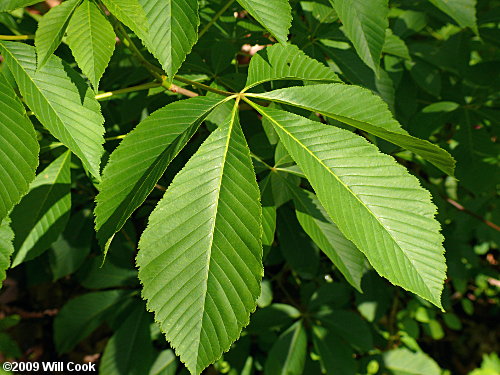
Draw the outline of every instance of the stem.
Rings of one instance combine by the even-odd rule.
[[[258,156],[256,155],[252,152],[250,152],[251,157],[257,161],[261,163],[266,167],[272,171],[276,170],[274,168],[268,164]]]
[[[177,75],[175,75],[174,78],[177,81],[192,85],[205,90],[225,96],[231,96],[235,94],[235,93],[217,89],[198,82],[187,79]]]
[[[485,219],[476,213],[469,210],[454,200],[448,197],[444,197],[445,200],[459,210],[479,220],[488,226],[495,230],[500,232],[500,226],[490,221]]]
[[[149,89],[150,88],[158,87],[162,86],[162,84],[158,82],[151,82],[149,83],[143,84],[129,87],[112,91],[102,93],[95,96],[95,99],[100,100],[108,98],[117,95],[132,92]]]
[[[0,35],[0,40],[29,40],[34,39],[34,35]]]
[[[221,16],[231,5],[234,1],[235,0],[228,0],[228,1],[214,16],[207,25],[205,25],[203,29],[199,32],[198,38],[200,39],[208,30]]]

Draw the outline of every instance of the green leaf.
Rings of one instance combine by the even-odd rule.
[[[30,191],[12,211],[10,216],[12,221],[11,225],[15,235],[14,243],[15,251],[12,260],[12,268],[27,260],[32,259],[47,250],[65,228],[71,207],[70,185],[71,181],[70,169],[71,153],[67,151],[55,160],[38,175],[30,186]]]
[[[85,83],[81,77],[57,57],[52,55],[44,66],[37,70],[35,48],[22,43],[4,42],[0,44],[0,50],[10,70],[13,74],[25,101],[43,125],[58,139],[80,158],[83,164],[93,176],[99,179],[99,166],[103,148],[104,119],[100,112],[100,105],[94,97],[94,93]]]
[[[339,337],[328,330],[324,327],[320,326],[313,326],[313,342],[316,350],[320,357],[321,365],[325,374],[333,374],[352,375],[356,374],[356,363],[353,357],[353,352]]]
[[[110,339],[105,347],[99,368],[99,373],[107,375],[119,375],[123,374],[132,375],[142,375],[147,374],[153,362],[155,354],[150,335],[150,331],[149,327],[153,319],[142,304],[131,307],[127,313],[127,317],[123,323]]]
[[[453,19],[462,27],[470,27],[478,35],[478,31],[476,21],[476,0],[429,0],[430,2]]]
[[[81,0],[68,0],[52,8],[40,19],[35,36],[35,44],[37,55],[38,68],[42,67],[57,48],[61,42],[71,17],[76,7],[80,4]]]
[[[414,353],[405,348],[398,349],[395,349],[384,353],[383,358],[385,366],[388,369],[395,375],[419,375],[423,374],[428,375],[437,375],[441,374],[441,370],[434,360],[424,353],[422,352]]]
[[[265,375],[301,375],[303,372],[307,351],[307,337],[305,329],[301,321],[295,323],[282,334],[274,344],[269,353],[265,364],[264,371]]]
[[[272,2],[264,0],[237,0],[243,8],[273,35],[280,43],[285,44],[288,38],[288,31],[291,25],[292,19],[291,8],[287,0],[273,0]]]
[[[286,45],[276,44],[260,51],[252,57],[250,62],[246,84],[246,90],[261,83],[274,80],[293,80],[324,81],[328,82],[337,81],[341,81],[338,77],[332,70],[321,63],[309,57],[295,45]]]
[[[389,156],[380,153],[376,147],[360,137],[348,131],[312,121],[300,116],[274,109],[265,108],[251,103],[259,112],[271,120],[282,142],[309,180],[326,211],[346,237],[354,243],[366,256],[375,269],[394,284],[413,292],[441,308],[440,298],[446,270],[439,224],[434,218],[437,208],[432,204],[430,193],[420,186],[419,182]]]
[[[0,4],[0,12],[4,12],[13,10],[31,5],[41,2],[41,0],[3,0]]]
[[[99,82],[110,60],[114,50],[116,41],[116,37],[113,28],[107,19],[101,12],[99,8],[91,0],[85,0],[76,10],[68,25],[67,34],[67,41],[69,46],[78,65],[82,71],[89,79],[95,91],[97,91]]]
[[[378,75],[379,66],[382,50],[384,45],[386,29],[388,28],[388,0],[359,0],[355,1],[345,0],[330,0],[344,26],[344,32],[351,41],[361,59]]]
[[[101,0],[109,11],[114,16],[133,31],[142,41],[146,47],[150,48],[150,37],[149,33],[148,22],[145,11],[138,0]]]
[[[10,219],[7,217],[0,221],[0,289],[2,284],[6,277],[6,271],[10,265],[10,258],[14,250],[13,244],[14,234],[10,226]]]
[[[368,90],[357,86],[338,84],[327,84],[285,88],[261,94],[247,94],[247,95],[282,103],[294,105],[323,115],[348,124],[411,151],[425,159],[449,175],[453,176],[455,161],[448,152],[433,144],[428,141],[419,139],[409,135],[393,117],[386,104],[377,96],[373,94]]]
[[[103,323],[106,318],[116,309],[117,305],[130,297],[131,292],[126,290],[111,290],[84,294],[72,299],[64,305],[54,319],[54,343],[59,354],[66,353],[72,350],[79,342],[85,338]]]
[[[107,249],[112,238],[121,228],[136,208],[142,204],[172,160],[188,142],[208,113],[220,103],[220,99],[200,96],[172,103],[155,112],[144,120],[131,132],[124,139],[111,155],[108,163],[103,171],[102,181],[99,186],[100,191],[96,199],[97,205],[95,210],[97,235],[101,245]]]
[[[353,243],[346,238],[330,218],[313,193],[296,187],[290,188],[295,203],[297,219],[305,231],[336,266],[350,284],[361,292],[361,279],[366,269],[364,264],[365,260],[364,254],[360,252]]]
[[[25,108],[8,82],[3,73],[0,76],[0,222],[5,218],[14,205],[18,203],[23,195],[27,192],[31,181],[35,178],[35,171],[38,164],[38,157],[39,147],[33,126],[26,114]]]
[[[173,181],[162,199],[149,218],[149,223],[140,240],[137,261],[140,279],[143,284],[143,296],[148,302],[148,309],[155,312],[155,318],[167,338],[191,373],[198,374],[207,366],[221,356],[239,336],[242,328],[248,324],[250,312],[255,309],[262,277],[261,212],[258,189],[248,147],[238,121],[236,103],[231,117],[210,135]]]
[[[198,39],[198,27],[200,23],[198,12],[198,0],[139,0],[145,11],[149,26],[150,49],[153,54],[160,62],[168,77],[172,79]]]

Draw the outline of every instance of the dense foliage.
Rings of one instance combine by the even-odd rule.
[[[0,360],[97,362],[101,374],[339,374],[459,374],[490,375],[500,373],[497,332],[491,329],[498,314],[499,175],[500,61],[500,2],[496,0],[329,0],[298,1],[276,0],[69,0],[65,1],[3,0],[0,6],[0,280],[4,280],[0,300]]]

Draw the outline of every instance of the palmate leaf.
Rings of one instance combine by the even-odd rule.
[[[0,76],[0,222],[5,218],[14,205],[18,203],[22,196],[28,191],[29,185],[35,177],[35,171],[38,164],[38,157],[39,147],[34,128],[27,116],[24,107],[2,73]]]
[[[198,128],[200,124],[212,109],[221,103],[221,99],[200,96],[172,103],[155,112],[145,119],[129,134],[124,139],[111,155],[108,163],[103,171],[102,181],[99,187],[100,191],[96,198],[97,204],[95,210],[97,235],[101,245],[107,249],[111,239],[120,229],[136,208],[142,204],[172,160],[185,145]]]
[[[69,23],[67,31],[67,41],[69,46],[78,65],[82,71],[89,79],[95,91],[98,90],[99,81],[110,60],[114,50],[116,37],[113,28],[106,18],[92,1],[88,0],[84,0],[82,4],[77,8]]]
[[[436,207],[432,204],[429,192],[422,188],[416,179],[390,157],[379,152],[376,147],[357,135],[345,130],[321,124],[297,115],[275,109],[265,108],[251,103],[259,112],[271,120],[282,142],[309,180],[324,208],[345,236],[363,252],[376,270],[394,284],[402,287],[441,307],[440,297],[445,276],[445,263],[439,224],[434,218]]]
[[[357,86],[341,84],[324,84],[281,89],[261,94],[248,94],[248,95],[277,102],[289,104],[313,111],[353,126],[413,152],[425,159],[452,177],[454,173],[455,161],[448,152],[429,142],[409,135],[393,117],[386,104],[377,96],[366,89]]]
[[[81,0],[68,0],[52,8],[43,16],[39,22],[35,36],[35,44],[37,55],[37,62],[39,68],[44,65],[49,57],[57,48],[61,42],[71,17],[76,7],[80,4]]]
[[[296,209],[297,218],[303,229],[313,240],[335,265],[353,287],[361,292],[361,279],[366,269],[364,264],[365,258],[363,254],[358,250],[354,244],[345,237],[334,222],[329,217],[313,193],[294,186],[289,188],[293,196]]]
[[[104,119],[100,112],[100,105],[95,99],[94,94],[79,75],[66,65],[57,57],[52,55],[44,66],[37,70],[35,48],[22,43],[4,42],[0,44],[0,50],[8,67],[14,76],[24,100],[40,121],[50,132],[80,158],[83,164],[94,177],[100,179],[99,166],[103,148]]]
[[[41,2],[40,0],[2,0],[0,3],[0,12],[4,12],[13,10],[27,6],[35,4]]]
[[[317,61],[309,57],[295,45],[286,45],[276,44],[260,51],[252,57],[249,67],[245,90],[267,81],[288,79],[289,80],[323,81],[328,82],[340,81],[337,75],[329,68]]]
[[[461,27],[470,27],[476,34],[478,33],[476,21],[476,0],[428,0],[435,6],[455,20]]]
[[[344,26],[344,32],[351,41],[361,59],[378,75],[379,63],[384,43],[386,30],[389,26],[388,19],[388,0],[330,0]]]
[[[11,226],[15,234],[14,244],[15,250],[12,260],[12,268],[23,262],[39,255],[50,247],[64,229],[69,216],[71,205],[70,185],[71,181],[70,169],[71,153],[67,151],[55,160],[38,175],[30,186],[30,191],[12,211],[10,217],[12,221]]]
[[[261,213],[258,188],[247,144],[237,118],[237,104],[231,117],[211,134],[175,178],[149,219],[149,223],[140,240],[137,261],[139,268],[139,277],[143,285],[142,295],[148,301],[147,308],[155,312],[155,318],[170,343],[190,371],[196,375],[222,355],[239,336],[242,328],[248,324],[250,312],[256,308],[256,301],[260,294],[262,276]]]
[[[281,43],[286,44],[288,37],[288,31],[291,25],[292,19],[291,8],[287,0],[275,0],[271,1],[263,0],[237,0],[242,7],[263,26]]]
[[[150,49],[153,54],[160,62],[168,77],[172,79],[198,39],[198,34],[197,30],[200,22],[198,14],[198,0],[139,0],[145,12],[149,25],[150,45]]]
[[[145,12],[138,0],[102,0],[107,9],[120,21],[128,27],[141,39],[145,46],[149,48],[150,42],[148,23]]]
[[[12,242],[14,238],[14,233],[10,226],[10,219],[7,217],[0,221],[0,289],[6,276],[6,271],[10,265],[10,257],[14,251],[14,247]]]

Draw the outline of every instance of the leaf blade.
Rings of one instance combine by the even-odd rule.
[[[149,223],[140,240],[137,261],[139,268],[139,277],[143,285],[142,295],[148,302],[148,309],[155,311],[155,319],[161,326],[172,346],[191,372],[198,374],[224,352],[239,335],[243,326],[248,325],[250,312],[254,310],[260,293],[260,282],[262,277],[261,212],[259,201],[259,193],[248,148],[243,134],[237,122],[236,105],[228,122],[213,132],[175,178],[150,218]]]
[[[6,277],[6,271],[10,265],[10,258],[14,251],[13,241],[14,237],[14,233],[10,226],[10,219],[7,217],[0,221],[0,286],[1,286]]]
[[[270,119],[286,148],[308,178],[323,206],[345,236],[363,252],[377,271],[393,283],[415,293],[441,308],[440,297],[444,282],[446,265],[444,260],[440,225],[434,218],[436,207],[432,204],[429,192],[421,188],[417,180],[391,158],[379,152],[376,147],[362,138],[342,129],[322,125],[297,115],[274,109],[261,107],[251,103],[259,112]]]
[[[82,71],[89,79],[95,91],[97,91],[99,82],[112,56],[115,46],[115,40],[116,36],[112,26],[96,5],[89,0],[85,0],[75,11],[69,23],[67,31],[67,41],[69,46],[78,65]]]

